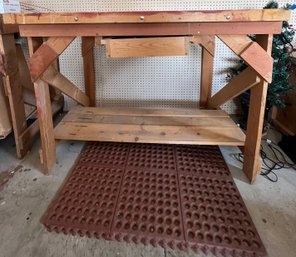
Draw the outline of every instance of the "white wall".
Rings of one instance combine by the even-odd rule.
[[[130,59],[107,59],[105,56],[105,49],[101,48],[95,49],[97,92],[97,101],[98,106],[158,107],[196,107],[199,95],[200,71],[200,56],[201,52],[199,46],[191,46],[189,55],[184,57],[157,57]],[[195,0],[181,1],[163,0],[165,1],[153,0],[141,0],[137,1],[125,0],[78,1],[68,0],[28,0],[23,2],[29,3],[38,6],[37,10],[43,11],[48,10],[59,12],[70,11],[146,11],[173,10],[202,10],[235,9],[258,9],[263,7],[268,1],[252,0],[244,1],[220,0],[201,1]],[[61,72],[82,89],[84,89],[82,61],[80,49],[80,39],[77,39],[65,52],[61,57]],[[216,47],[216,58],[214,68],[213,94],[216,92],[227,83],[225,79],[228,68],[236,64],[237,58],[219,41]],[[236,106],[232,101],[222,107],[229,113],[236,113]],[[74,104],[71,100],[67,99],[66,104],[67,108]],[[293,1],[283,1],[278,1],[281,6],[287,3],[293,3]],[[292,23],[296,25],[296,15],[293,13]]]

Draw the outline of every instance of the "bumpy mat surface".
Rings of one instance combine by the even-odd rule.
[[[87,144],[75,165],[44,216],[43,223],[50,231],[62,232],[66,234],[74,234],[105,239],[156,245],[187,250],[200,251],[225,256],[265,256],[266,252],[254,225],[218,147],[205,146],[138,144],[96,142]]]

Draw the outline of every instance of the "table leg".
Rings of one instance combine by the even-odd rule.
[[[251,93],[248,120],[246,137],[246,141],[244,149],[244,165],[243,169],[247,177],[250,179],[251,183],[254,183],[256,178],[257,172],[261,169],[260,154],[260,150],[265,109],[266,101],[268,86],[268,82],[263,80],[258,84],[251,88]],[[257,35],[257,43],[270,55],[271,55],[273,36],[271,35]]]

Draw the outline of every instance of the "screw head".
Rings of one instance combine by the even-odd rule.
[[[74,17],[74,21],[77,21],[75,22],[79,21],[79,18],[78,17]]]
[[[140,16],[139,19],[143,21],[145,18],[144,16]]]
[[[229,16],[228,14],[226,17],[226,20],[230,20],[231,18],[230,14]]]

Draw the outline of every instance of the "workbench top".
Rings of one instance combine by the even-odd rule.
[[[150,12],[144,11],[140,12],[88,12],[66,13],[40,13],[18,14],[6,14],[2,15],[3,24],[81,24],[108,23],[167,23],[176,22],[180,23],[185,22],[196,22],[200,23],[213,22],[244,22],[273,21],[279,21],[288,20],[291,15],[291,11],[282,9],[255,9],[251,10],[230,10],[204,11],[164,11]]]

